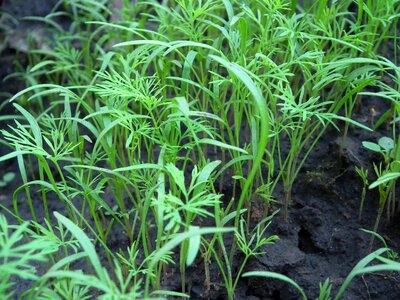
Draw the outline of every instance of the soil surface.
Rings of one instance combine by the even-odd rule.
[[[359,229],[372,229],[376,218],[379,199],[376,190],[368,191],[361,222],[357,221],[362,187],[362,182],[355,171],[355,166],[362,166],[369,169],[370,182],[374,181],[373,162],[379,161],[379,157],[364,149],[361,143],[366,140],[376,142],[378,138],[389,134],[384,125],[377,132],[371,132],[351,127],[343,148],[343,156],[340,157],[341,134],[330,128],[319,142],[304,166],[294,186],[288,221],[284,222],[281,214],[276,217],[267,232],[268,236],[275,234],[281,238],[273,245],[265,246],[262,250],[267,253],[251,259],[247,265],[246,271],[274,271],[288,276],[297,282],[303,288],[311,300],[318,296],[319,284],[329,277],[333,285],[333,296],[358,261],[368,254],[370,236]],[[395,273],[376,273],[357,278],[351,284],[342,299],[400,299],[400,276]],[[296,291],[283,282],[262,278],[242,278],[236,291],[237,299],[284,299],[301,299]],[[210,289],[206,291],[203,262],[199,259],[187,272],[187,287],[192,299],[226,299],[225,289],[221,286],[222,280],[215,265],[210,266],[211,276]],[[391,105],[383,100],[364,97],[353,118],[369,127],[373,118],[377,118]],[[0,190],[0,203],[12,211],[13,191],[22,184],[16,159],[0,163],[0,177],[11,171],[17,174],[16,180]],[[399,221],[395,216],[392,221],[383,218],[378,232],[386,239],[388,246],[400,252]],[[179,291],[181,285],[180,281],[179,270],[171,267],[163,282],[166,288]],[[2,55],[7,54],[7,62],[0,65],[0,81],[14,70],[11,63],[16,51],[8,48]],[[116,231],[111,242],[116,251],[119,248],[126,249],[127,241],[123,233]],[[0,93],[14,93],[18,86],[16,82],[0,82]],[[49,201],[52,211],[65,212],[65,205],[55,198]],[[30,282],[16,279],[16,296],[30,287]],[[24,197],[20,196],[20,214],[27,219],[32,219],[27,205],[23,205]],[[237,251],[233,271],[237,270],[243,256]],[[222,182],[226,194],[231,194],[232,182]],[[12,108],[8,106],[0,111],[2,115],[13,114]],[[4,155],[11,150],[5,146],[0,144],[0,155]],[[276,195],[277,200],[284,199],[279,186]],[[45,272],[48,266],[38,266],[39,273]],[[375,241],[373,250],[382,246],[379,241]],[[1,122],[0,127],[5,129],[6,123]],[[11,222],[12,218],[4,211],[5,215]],[[42,219],[44,215],[39,213],[37,218]],[[36,199],[38,206],[40,201]]]

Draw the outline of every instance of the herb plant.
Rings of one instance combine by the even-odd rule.
[[[128,1],[60,0],[48,16],[27,18],[46,25],[45,48],[31,43],[27,55],[28,66],[5,78],[23,81],[27,87],[10,98],[8,105],[17,113],[0,119],[8,123],[3,128],[0,142],[10,148],[10,152],[0,157],[0,162],[13,159],[17,162],[22,182],[13,195],[13,210],[0,206],[18,225],[9,225],[4,217],[0,217],[2,248],[0,254],[7,264],[19,263],[23,270],[11,266],[0,286],[0,295],[10,294],[10,278],[15,275],[35,281],[23,296],[32,299],[88,299],[95,293],[99,299],[126,299],[188,297],[187,267],[201,260],[205,265],[206,287],[210,286],[210,264],[217,264],[228,299],[235,299],[235,291],[251,257],[263,255],[278,237],[268,233],[268,228],[281,207],[285,222],[290,222],[292,190],[303,167],[318,143],[330,127],[343,131],[342,144],[353,126],[370,131],[369,127],[353,119],[353,112],[365,97],[373,96],[392,101],[393,107],[374,124],[374,128],[391,121],[393,136],[379,140],[378,144],[365,142],[364,147],[383,155],[384,163],[375,167],[378,178],[369,188],[379,188],[380,202],[375,232],[386,203],[390,216],[395,212],[395,181],[400,175],[400,149],[396,124],[399,111],[399,72],[396,46],[393,62],[378,51],[389,43],[398,44],[397,27],[400,11],[399,0],[381,1],[210,0]],[[339,292],[340,296],[353,277],[364,272],[388,269],[398,270],[397,264],[382,256],[388,251],[385,247],[373,253],[358,264]],[[181,287],[180,292],[164,290],[163,275],[176,266],[179,270]],[[364,184],[359,215],[361,219],[368,179],[365,169],[356,169]],[[259,220],[252,220],[255,200],[259,197],[264,201]],[[330,299],[331,285],[328,280],[320,285],[321,299]],[[270,276],[287,281],[300,290],[299,286],[282,275],[261,272],[244,275]],[[32,263],[50,262],[42,276],[35,274]],[[125,246],[115,245],[111,242],[114,234],[122,232]],[[8,260],[12,249],[23,252],[21,261]],[[223,195],[224,182],[232,182],[232,195]],[[237,272],[233,269],[235,254],[242,253]],[[60,26],[56,21],[61,17],[68,20],[68,25]],[[375,259],[383,263],[374,267],[366,265]],[[53,212],[53,200],[60,204],[58,212]],[[20,249],[15,243],[24,239],[26,243]],[[48,241],[42,249],[37,246],[42,239]],[[22,207],[28,207],[30,215],[24,214]],[[85,264],[84,269],[78,271],[75,266]],[[3,182],[11,181],[8,175]]]

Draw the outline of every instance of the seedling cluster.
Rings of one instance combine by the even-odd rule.
[[[0,272],[0,298],[11,297],[14,276],[30,280],[34,284],[20,296],[27,299],[103,299],[165,299],[173,296],[187,298],[186,271],[195,262],[204,267],[205,292],[210,289],[210,265],[216,264],[228,299],[234,299],[236,287],[243,276],[261,276],[284,280],[296,288],[305,300],[306,293],[292,280],[285,276],[264,270],[245,273],[246,262],[253,256],[262,255],[279,238],[267,230],[275,215],[283,213],[284,221],[289,221],[293,187],[305,163],[329,127],[341,130],[343,144],[353,126],[368,132],[386,125],[391,128],[392,136],[364,142],[364,148],[381,154],[383,160],[375,165],[356,167],[364,185],[359,214],[360,220],[369,189],[379,189],[379,209],[373,231],[377,231],[384,208],[392,218],[399,206],[395,196],[396,181],[400,174],[400,141],[397,129],[400,95],[400,68],[398,64],[398,22],[400,14],[400,1],[345,0],[341,1],[251,0],[213,0],[121,1],[121,7],[116,11],[112,0],[60,0],[48,16],[33,19],[47,25],[46,47],[32,43],[27,54],[28,65],[9,76],[8,80],[22,80],[27,87],[8,99],[18,115],[1,117],[10,125],[1,131],[1,142],[11,150],[0,161],[17,160],[22,184],[14,193],[12,211],[0,203],[1,212],[14,219],[15,225],[0,214]],[[340,288],[335,299],[339,299],[354,277],[365,273],[400,269],[391,250],[385,247],[375,251],[359,262]],[[391,108],[376,121],[360,123],[353,118],[354,110],[369,96],[391,103]],[[176,267],[181,277],[181,291],[164,289],[163,276]],[[320,287],[320,299],[331,299],[332,286],[328,278]],[[116,247],[109,240],[118,232],[124,234],[126,247]],[[264,201],[258,220],[252,218],[256,198]],[[64,28],[58,24],[59,17],[68,18],[70,27]],[[39,275],[33,265],[45,263],[46,271]],[[13,180],[11,173],[6,173],[0,183],[5,184]],[[62,210],[52,211],[54,200],[62,204]],[[29,207],[30,215],[21,215],[21,207]],[[231,192],[223,188],[226,182],[231,183]]]

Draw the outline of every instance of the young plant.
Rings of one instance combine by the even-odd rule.
[[[368,170],[361,167],[356,166],[355,168],[356,172],[360,177],[361,178],[363,183],[363,187],[360,201],[359,214],[359,218],[358,216],[359,221],[361,221],[363,208],[364,206],[365,198],[366,194],[366,190],[368,186]]]
[[[28,68],[12,76],[24,79],[28,87],[11,98],[20,114],[16,124],[3,132],[5,143],[13,148],[13,152],[4,156],[0,160],[17,158],[23,184],[14,195],[14,210],[20,222],[21,191],[25,190],[33,221],[40,223],[32,187],[37,185],[47,222],[53,219],[48,201],[51,193],[64,203],[69,219],[57,214],[56,218],[81,244],[83,251],[68,255],[69,244],[41,283],[36,297],[87,297],[87,292],[95,290],[101,298],[123,298],[185,296],[171,291],[159,291],[163,270],[174,261],[170,251],[180,244],[179,264],[183,292],[185,288],[185,269],[195,258],[201,246],[205,248],[205,265],[215,256],[229,296],[233,299],[240,275],[232,275],[233,257],[238,246],[245,255],[240,274],[249,257],[263,252],[260,247],[273,241],[264,237],[267,219],[253,230],[249,229],[253,194],[265,198],[266,216],[271,199],[277,198],[275,188],[283,183],[285,195],[282,202],[286,219],[293,185],[303,165],[329,125],[337,127],[335,121],[345,121],[344,139],[351,124],[360,125],[350,119],[356,102],[368,94],[366,87],[383,87],[382,97],[397,99],[396,89],[381,84],[378,79],[392,75],[396,65],[376,53],[379,46],[397,42],[398,0],[372,2],[358,1],[356,14],[352,10],[353,1],[305,1],[283,0],[227,1],[207,0],[135,1],[122,1],[122,11],[118,18],[110,11],[115,2],[103,0],[60,0],[50,15],[43,18],[29,18],[50,25],[48,47],[28,51]],[[130,245],[116,254],[107,246],[114,230],[125,232]],[[222,189],[224,181],[235,179],[231,200],[225,208],[215,186],[218,177]],[[69,263],[85,257],[95,272],[72,273]],[[229,256],[222,233],[230,231],[223,226],[234,220],[235,234]],[[389,173],[396,177],[399,171],[393,162],[391,168],[381,172],[380,182],[385,194],[389,183]],[[108,258],[109,272],[93,251],[99,243]],[[330,292],[329,281],[321,285],[321,298],[326,299]],[[61,15],[72,22],[65,29],[56,22]],[[202,228],[198,226],[204,217],[217,228]],[[89,230],[94,240],[89,240],[82,228]],[[38,161],[38,171],[30,170]],[[395,155],[390,161],[400,160]]]
[[[374,164],[374,169],[378,178],[389,178],[388,174],[393,174],[400,171],[400,165],[398,162],[400,159],[400,147],[398,142],[395,146],[394,140],[388,137],[383,137],[378,140],[378,143],[367,142],[363,142],[364,147],[374,152],[379,153],[383,156],[384,162],[383,168],[381,163],[378,165]],[[378,187],[379,195],[379,206],[377,218],[373,230],[375,232],[377,231],[384,209],[387,203],[388,213],[388,218],[393,217],[395,206],[395,192],[394,188],[396,180],[396,177],[391,177],[391,180],[381,180],[372,184],[370,188]],[[370,241],[372,246],[373,237]]]
[[[166,223],[164,230],[167,234],[164,238],[168,239],[168,235],[177,233],[182,227],[190,232],[193,228],[192,225],[195,217],[213,217],[213,213],[206,209],[212,207],[219,205],[221,196],[208,191],[209,187],[207,187],[211,174],[220,163],[220,161],[216,161],[207,164],[203,169],[199,171],[196,165],[192,171],[192,175],[189,187],[186,188],[184,172],[171,164],[166,165],[166,169],[171,179],[171,191],[165,195],[163,201],[154,200],[153,204],[157,209],[161,209]],[[182,244],[180,255],[180,268],[181,274],[182,292],[185,292],[185,273],[186,263],[189,253],[189,243],[184,241]]]
[[[362,231],[366,233],[371,235],[371,236],[375,237],[383,244],[384,248],[389,248],[384,238],[376,232],[364,229],[359,229]],[[390,249],[387,254],[388,258],[391,260],[399,262],[399,253],[394,250],[395,249]]]
[[[248,226],[245,221],[241,218],[240,226],[236,234],[238,246],[239,248],[245,256],[242,262],[234,280],[233,285],[227,287],[228,293],[231,297],[230,299],[233,299],[234,292],[248,260],[251,257],[265,254],[266,252],[259,249],[267,245],[273,245],[275,241],[279,239],[277,235],[274,235],[266,237],[265,236],[266,231],[271,223],[273,218],[277,213],[277,211],[268,217],[260,222],[250,233],[250,236],[246,233]]]
[[[244,218],[241,216],[239,228],[235,232],[237,246],[244,255],[244,257],[240,264],[237,274],[232,273],[233,264],[230,262],[227,249],[221,235],[216,235],[211,242],[207,242],[204,258],[207,266],[211,258],[215,259],[223,278],[224,283],[227,294],[227,298],[231,300],[235,298],[235,290],[246,265],[250,257],[255,256],[262,255],[265,253],[262,249],[267,245],[272,245],[275,241],[279,239],[276,235],[265,237],[266,232],[274,217],[278,212],[278,211],[258,223],[252,231],[248,234],[248,226]],[[220,226],[223,226],[234,218],[235,213],[229,213],[220,220]],[[215,247],[219,245],[219,250]],[[241,212],[244,213],[246,209]]]
[[[22,279],[29,280],[38,280],[39,276],[36,271],[34,264],[49,261],[49,255],[57,250],[56,244],[50,240],[40,239],[24,240],[24,235],[32,233],[29,228],[29,222],[25,222],[19,225],[9,225],[6,218],[3,214],[0,214],[0,258],[1,262],[0,269],[2,276],[0,276],[0,298],[9,299],[14,295],[13,288],[13,284],[10,280],[12,276],[16,276]]]
[[[87,297],[95,293],[99,299],[141,299],[145,293],[147,299],[166,299],[166,296],[172,296],[187,297],[184,294],[170,291],[155,290],[150,293],[147,291],[143,291],[143,283],[142,276],[149,277],[155,276],[150,269],[144,268],[143,265],[137,269],[132,264],[137,253],[130,251],[128,257],[119,256],[122,262],[122,265],[116,256],[114,262],[115,266],[110,272],[103,266],[92,242],[86,234],[76,225],[71,220],[56,212],[54,214],[61,227],[59,227],[60,232],[70,233],[74,244],[65,244],[64,248],[72,246],[73,253],[59,259],[43,276],[37,277],[34,287],[24,293],[24,296],[28,299],[56,299],[64,296],[69,299],[76,299],[77,296]],[[169,251],[164,251],[161,253],[154,253],[144,261],[146,265],[154,265],[155,260],[169,263],[172,261],[169,255]],[[76,262],[85,258],[87,259],[94,271],[94,274],[87,274],[81,270],[73,270],[72,265]],[[213,229],[198,231],[201,233],[212,233]],[[128,266],[128,272],[124,272],[123,265]],[[40,241],[37,237],[37,243],[43,242],[43,237]],[[51,247],[52,251],[58,248]],[[34,253],[36,247],[30,253]]]

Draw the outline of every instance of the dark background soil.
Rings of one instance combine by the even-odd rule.
[[[281,215],[277,215],[268,231],[269,235],[276,234],[281,238],[273,245],[265,246],[264,250],[266,254],[251,259],[247,266],[246,271],[258,270],[279,272],[293,279],[304,288],[310,299],[318,297],[319,283],[329,277],[334,286],[333,295],[356,263],[368,253],[370,236],[358,229],[372,229],[376,217],[379,199],[376,190],[368,191],[362,221],[358,223],[358,209],[360,201],[362,182],[354,170],[356,165],[369,168],[370,182],[374,180],[372,165],[378,158],[362,147],[362,140],[374,141],[390,132],[383,126],[376,132],[368,132],[355,128],[351,128],[344,149],[343,157],[338,156],[341,134],[332,129],[327,131],[306,163],[294,186],[288,222],[284,222]],[[396,273],[375,273],[356,278],[341,299],[400,299],[400,276]],[[286,284],[276,280],[261,278],[242,278],[236,291],[237,299],[300,299],[298,293]],[[215,265],[211,267],[211,289],[207,293],[204,284],[204,272],[202,260],[188,269],[187,287],[193,299],[226,299],[225,289],[221,286],[222,280]],[[0,93],[14,93],[21,88],[20,83],[13,81],[4,82],[3,78],[15,70],[12,62],[19,50],[11,45],[1,54],[0,65]],[[54,1],[14,1],[3,1],[3,8],[14,14],[45,15]],[[354,116],[356,120],[366,125],[371,125],[371,108],[378,113],[376,119],[391,105],[384,100],[363,97],[362,103]],[[396,215],[391,222],[382,217],[379,233],[386,239],[389,247],[400,252],[399,223]],[[19,176],[5,188],[0,189],[0,202],[11,210],[13,191],[22,183]],[[178,291],[180,287],[179,269],[171,269],[169,275],[164,279],[165,288]],[[17,164],[15,160],[0,163],[0,178],[8,171],[19,173]],[[115,248],[126,248],[127,241],[121,232],[112,235]],[[52,211],[65,212],[64,204],[54,198],[50,203]],[[16,279],[16,295],[27,289],[31,283]],[[21,215],[29,219],[31,218],[28,207],[20,205]],[[8,104],[0,113],[4,116],[14,112]],[[223,182],[226,194],[231,193],[231,182]],[[5,146],[0,144],[0,155],[4,155],[11,150]],[[243,256],[238,252],[235,261],[239,263]],[[19,53],[18,59],[23,63],[25,54]],[[382,247],[379,241],[375,241],[374,249]],[[45,272],[47,266],[39,266],[39,272]],[[278,187],[277,200],[283,199]],[[5,128],[6,123],[1,121],[0,128]],[[5,215],[11,222],[16,222],[8,215]],[[8,101],[3,97],[0,101]],[[36,199],[38,206],[40,201]]]

